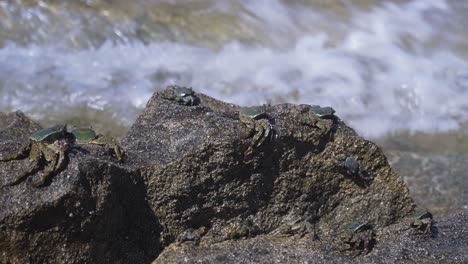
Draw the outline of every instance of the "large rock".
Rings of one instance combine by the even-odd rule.
[[[0,263],[147,263],[155,258],[160,250],[159,243],[159,232],[161,228],[145,200],[145,188],[138,175],[104,157],[100,158],[85,151],[73,151],[68,156],[68,165],[65,170],[54,176],[49,186],[38,188],[32,186],[39,173],[33,174],[25,181],[15,186],[3,187],[0,191]],[[16,152],[23,143],[27,141],[30,134],[40,128],[20,112],[9,114],[0,114],[0,155]],[[10,182],[15,175],[24,171],[29,164],[28,159],[0,163],[0,185]]]
[[[336,116],[319,117],[310,112],[312,106],[284,104],[266,107],[269,122],[257,120],[256,132],[238,118],[240,107],[222,102],[201,94],[199,105],[187,106],[171,100],[174,88],[169,88],[155,94],[122,143],[127,155],[124,163],[119,163],[99,146],[87,146],[68,152],[67,167],[52,178],[49,185],[39,188],[32,186],[41,173],[35,173],[19,184],[2,188],[0,192],[0,263],[149,263],[156,259],[155,263],[224,263],[279,262],[354,263],[386,263],[411,261],[434,262],[441,261],[466,262],[466,212],[446,222],[439,222],[433,231],[423,235],[411,228],[407,218],[415,206],[401,178],[390,168],[385,157],[376,145],[361,138]],[[354,259],[336,250],[340,242],[336,235],[344,225],[357,222],[374,224],[377,242],[370,253]],[[16,152],[39,126],[19,113],[0,114],[0,156]],[[29,166],[28,159],[0,163],[0,186],[10,181]],[[275,132],[257,147],[252,144],[264,129],[269,130],[269,123]]]
[[[143,112],[132,127],[123,143],[132,160],[139,166],[147,187],[149,203],[155,214],[167,231],[167,243],[187,235],[190,230],[199,230],[203,242],[208,243],[238,237],[275,232],[290,218],[299,218],[312,225],[316,236],[323,238],[332,237],[343,225],[355,222],[369,222],[380,228],[391,224],[412,212],[414,205],[402,180],[391,168],[378,146],[360,137],[337,117],[321,118],[310,112],[310,106],[286,104],[267,106],[267,112],[277,136],[254,150],[252,155],[247,155],[252,138],[246,125],[239,120],[239,107],[199,94],[200,104],[195,106],[186,106],[167,99],[175,91],[173,87],[153,95]],[[358,171],[351,172],[345,165],[346,158],[354,158],[359,164]]]

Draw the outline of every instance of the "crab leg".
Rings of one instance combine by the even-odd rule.
[[[28,168],[28,170],[22,174],[18,176],[11,182],[4,185],[5,186],[13,186],[18,184],[25,180],[28,176],[35,173],[40,170],[40,166],[35,161],[34,164]]]
[[[40,162],[43,157],[42,158],[42,154],[37,154],[40,155],[37,160],[33,161],[32,163],[25,172],[19,175],[11,182],[4,185],[5,186],[13,186],[18,184],[25,180],[28,176],[35,173],[41,169],[41,167]]]
[[[271,125],[268,120],[264,119],[257,121],[256,126],[260,126],[260,136],[258,141],[254,141],[254,144],[257,146],[255,147],[260,147],[264,143],[266,139],[270,137],[271,129]]]
[[[122,152],[120,147],[116,144],[114,146],[114,152],[118,161],[122,161]]]
[[[0,158],[0,161],[4,162],[13,160],[17,160],[26,158],[31,149],[31,144],[29,141],[28,144],[21,147],[21,148],[18,153],[8,155],[2,158]]]
[[[47,169],[43,173],[40,177],[39,181],[33,185],[36,187],[40,187],[44,185],[56,169],[57,165],[58,164],[60,159],[59,157],[55,157],[50,163]]]

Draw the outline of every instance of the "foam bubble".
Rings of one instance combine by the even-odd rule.
[[[0,49],[0,109],[21,109],[39,118],[51,111],[60,112],[62,108],[81,107],[113,111],[123,124],[130,125],[154,91],[173,84],[184,85],[222,100],[243,105],[283,102],[329,105],[336,109],[338,115],[366,137],[377,137],[390,133],[408,130],[412,131],[437,132],[459,129],[460,125],[468,120],[468,62],[454,51],[453,47],[459,44],[456,30],[452,32],[446,43],[438,44],[438,48],[428,47],[444,29],[429,21],[426,14],[440,13],[449,16],[457,11],[450,8],[445,1],[414,1],[400,5],[384,3],[366,11],[355,10],[348,23],[334,22],[340,30],[348,28],[338,41],[326,31],[311,32],[303,29],[305,23],[304,10],[299,10],[301,19],[300,24],[294,16],[294,7],[267,1],[246,1],[245,8],[260,17],[269,17],[272,13],[282,11],[277,19],[256,21],[258,27],[265,26],[272,38],[272,45],[248,45],[237,42],[226,43],[221,49],[217,50],[175,42],[154,42],[145,45],[137,39],[127,43],[117,43],[109,40],[99,47],[72,51],[49,44],[32,44],[26,47],[11,43]],[[289,29],[303,34],[277,45],[278,34],[285,33]],[[311,13],[311,21],[316,21],[319,14]],[[275,32],[271,22],[280,30]],[[292,28],[299,24],[301,30]]]

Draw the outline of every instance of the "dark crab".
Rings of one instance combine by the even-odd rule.
[[[249,136],[253,136],[252,142],[251,144],[245,153],[246,157],[252,154],[254,148],[259,147],[264,144],[267,139],[271,140],[275,133],[269,117],[266,113],[266,105],[260,106],[242,107],[239,112],[239,118],[241,122],[247,126]]]
[[[359,222],[355,222],[345,226],[341,229],[339,233],[340,245],[339,247],[340,251],[347,252],[351,253],[351,255],[357,256],[363,253],[367,254],[371,251],[376,242],[375,237],[376,235],[374,230],[373,225],[366,223]]]
[[[348,173],[349,173],[352,175],[358,175],[359,173],[359,164],[357,160],[353,157],[347,157],[344,162],[344,165]]]
[[[114,138],[98,134],[94,130],[90,128],[73,128],[71,132],[75,138],[75,143],[79,145],[86,144],[103,146],[107,149],[111,149],[114,153],[117,160],[122,162],[123,158],[123,152],[119,144]]]
[[[410,219],[411,219],[410,223],[410,227],[415,229],[422,233],[430,233],[433,226],[433,217],[431,213],[427,211],[418,211],[411,215]]]
[[[194,91],[190,88],[178,86],[172,86],[170,87],[172,90],[172,95],[167,99],[177,102],[177,103],[182,105],[191,106],[198,105],[200,101],[200,99],[196,96]]]
[[[0,159],[1,162],[29,158],[31,164],[26,171],[17,176],[12,182],[5,184],[5,186],[11,186],[16,185],[25,180],[28,176],[41,170],[48,165],[48,167],[42,174],[38,182],[33,185],[39,187],[45,185],[53,175],[61,171],[65,165],[66,154],[73,142],[73,136],[66,131],[66,125],[61,125],[39,130],[31,135],[27,144],[22,147],[18,153],[5,156]]]

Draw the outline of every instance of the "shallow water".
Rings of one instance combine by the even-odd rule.
[[[437,170],[451,179],[443,195],[456,199],[456,207],[468,206],[466,194],[467,177],[462,168],[466,162],[467,149],[457,150],[458,142],[467,142],[464,128],[468,122],[468,16],[468,2],[443,0],[397,1],[246,0],[138,1],[112,0],[52,1],[26,1],[13,0],[0,2],[0,111],[22,110],[44,125],[65,122],[75,125],[91,125],[102,132],[121,137],[143,108],[153,92],[171,84],[190,86],[196,90],[226,101],[242,105],[290,102],[333,106],[340,117],[364,136],[378,141],[386,150],[403,156],[409,153],[421,153],[437,160],[438,168],[427,166],[429,182],[434,181]],[[413,170],[396,162],[391,153],[396,170],[400,171],[411,186],[411,178],[426,170],[414,160]],[[428,195],[428,189],[423,189],[417,197]],[[432,146],[430,151],[421,151],[428,146]],[[417,188],[424,185],[412,184]]]

